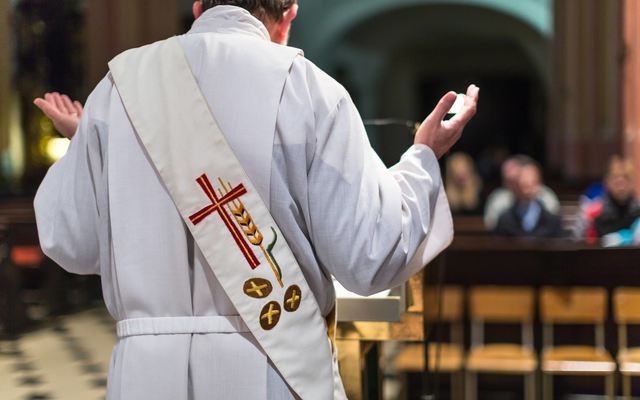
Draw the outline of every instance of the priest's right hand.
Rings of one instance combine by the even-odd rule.
[[[50,118],[54,126],[60,134],[69,139],[73,137],[78,127],[83,110],[82,104],[77,101],[73,101],[66,95],[55,92],[51,93],[46,93],[43,98],[35,98],[34,103],[46,116]]]
[[[455,143],[459,140],[466,125],[476,113],[479,94],[479,88],[474,85],[470,85],[467,91],[465,102],[461,110],[450,120],[444,122],[444,119],[456,100],[457,96],[455,92],[449,92],[441,99],[433,111],[418,128],[415,138],[415,144],[423,144],[429,146],[434,152],[438,159],[447,153]]]

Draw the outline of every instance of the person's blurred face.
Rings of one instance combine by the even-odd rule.
[[[529,202],[535,200],[540,190],[541,183],[540,174],[537,168],[533,166],[523,166],[517,179],[518,187],[516,194],[519,200],[523,202]]]
[[[472,167],[466,160],[461,158],[457,158],[450,164],[451,170],[451,176],[454,180],[454,184],[458,186],[466,186],[471,182],[473,173],[471,169]]]
[[[625,172],[624,168],[621,165],[612,167],[606,178],[605,183],[608,192],[614,200],[620,203],[626,202],[633,194],[633,183],[630,175]]]
[[[517,190],[518,182],[518,177],[521,171],[522,166],[515,160],[511,159],[507,159],[502,165],[501,170],[503,182],[503,185],[510,190],[515,192]]]

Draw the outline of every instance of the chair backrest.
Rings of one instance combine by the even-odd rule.
[[[482,345],[485,341],[484,334],[484,323],[499,324],[503,323],[512,324],[516,323],[521,325],[522,344],[526,347],[533,348],[533,321],[535,312],[534,291],[533,287],[509,286],[479,286],[471,289],[469,296],[469,309],[471,321],[471,348]]]
[[[626,287],[622,287],[615,289],[613,297],[614,305],[614,317],[617,324],[640,324],[640,288]]]
[[[543,287],[540,292],[540,314],[542,322],[546,324],[600,324],[604,323],[607,317],[607,292],[605,288],[599,287]]]
[[[470,317],[472,321],[487,323],[528,323],[533,321],[534,315],[534,289],[531,287],[509,286],[479,286],[471,289],[469,297],[470,313]]]
[[[614,311],[614,316],[615,320],[618,325],[618,341],[619,351],[628,348],[628,343],[627,324],[640,324],[640,288],[632,287],[620,287],[615,290],[613,295]]]
[[[450,323],[461,322],[463,315],[463,288],[455,286],[446,286],[439,289],[432,286],[425,289],[424,294],[427,308],[424,315],[428,321],[440,321]]]

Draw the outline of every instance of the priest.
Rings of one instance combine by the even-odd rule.
[[[67,155],[50,168],[36,195],[35,206],[41,244],[45,253],[71,273],[101,275],[105,302],[117,325],[118,338],[109,368],[108,399],[345,399],[329,329],[335,304],[332,276],[351,291],[366,295],[402,284],[448,245],[454,234],[437,160],[454,145],[476,110],[479,89],[471,84],[461,111],[453,119],[443,120],[457,98],[454,92],[446,94],[418,129],[414,144],[394,167],[387,169],[370,146],[361,118],[345,89],[305,58],[299,50],[285,46],[298,9],[295,0],[201,0],[192,5],[196,22],[187,34],[121,54],[109,64],[110,71],[90,95],[84,107],[55,92],[34,101],[72,141]]]

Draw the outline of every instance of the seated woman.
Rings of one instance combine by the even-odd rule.
[[[542,185],[540,168],[535,164],[529,164],[522,167],[517,178],[515,189],[516,202],[500,216],[496,227],[493,232],[497,235],[515,237],[550,238],[563,236],[562,222],[559,216],[547,210],[539,197]]]
[[[606,192],[601,201],[592,205],[588,211],[588,215],[593,221],[591,232],[601,239],[604,246],[632,245],[638,229],[636,222],[640,216],[640,202],[637,198],[634,189],[634,171],[631,162],[615,156],[610,161],[604,181]]]
[[[446,167],[446,177],[445,188],[449,201],[451,210],[454,215],[481,215],[483,208],[480,196],[482,188],[482,183],[472,158],[464,153],[458,152],[452,154],[447,158]]]

